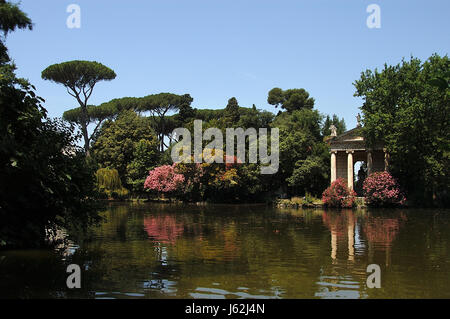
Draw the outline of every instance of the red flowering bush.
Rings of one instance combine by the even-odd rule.
[[[375,206],[379,207],[384,206],[395,206],[404,205],[406,200],[404,195],[403,195],[397,182],[388,172],[375,172],[367,177],[363,185],[363,189],[364,195],[366,199],[366,203],[370,206]]]
[[[181,187],[185,180],[184,176],[182,174],[178,174],[175,170],[176,164],[171,165],[166,165],[157,167],[149,172],[149,176],[145,179],[144,188],[155,191],[161,193],[173,193]]]
[[[356,197],[356,193],[352,190],[347,187],[347,184],[343,178],[340,178],[335,181],[323,192],[322,196],[322,200],[324,204],[328,207],[346,208],[350,208],[354,206],[355,201]]]

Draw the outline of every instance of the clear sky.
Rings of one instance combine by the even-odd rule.
[[[424,59],[435,53],[442,55],[448,54],[450,46],[450,1],[446,0],[298,0],[294,1],[278,0],[145,0],[22,0],[20,6],[35,23],[33,31],[18,31],[8,36],[7,45],[18,68],[18,75],[29,79],[37,88],[37,93],[46,100],[45,106],[52,117],[60,117],[65,110],[78,106],[74,98],[68,95],[64,87],[41,79],[41,71],[51,64],[77,59],[98,61],[115,70],[117,78],[110,82],[101,82],[95,88],[89,104],[97,104],[125,96],[141,96],[163,92],[182,94],[189,93],[194,99],[193,108],[223,108],[230,97],[235,96],[241,106],[250,107],[253,103],[259,108],[276,112],[267,102],[267,92],[273,88],[305,88],[316,100],[316,108],[326,114],[334,113],[345,118],[348,128],[354,127],[361,100],[352,96],[355,90],[352,84],[366,68],[381,68],[384,63],[395,64],[412,55]],[[66,7],[71,4],[78,4],[81,9],[81,29],[68,29]],[[370,14],[365,11],[369,4],[378,4],[381,9],[381,29],[369,29],[365,22]]]

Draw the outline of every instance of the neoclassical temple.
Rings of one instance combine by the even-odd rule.
[[[354,170],[356,162],[361,162],[363,168],[367,168],[367,170],[360,172],[363,178],[374,172],[387,170],[388,164],[388,154],[382,144],[376,145],[371,148],[367,148],[362,133],[362,128],[359,122],[359,115],[357,127],[342,134],[337,137],[335,125],[330,126],[331,131],[331,137],[328,141],[330,146],[331,158],[331,183],[340,178],[344,178],[347,182],[349,188],[354,189],[355,177]]]

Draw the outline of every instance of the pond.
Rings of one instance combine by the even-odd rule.
[[[276,209],[262,205],[213,205],[209,206],[154,204],[112,204],[102,215],[106,218],[98,227],[92,227],[86,235],[58,250],[28,250],[0,252],[0,298],[409,298],[450,298],[450,210],[344,210],[340,211]],[[66,266],[77,263],[81,268],[81,289],[67,289],[66,284]],[[378,264],[381,270],[381,288],[368,288],[366,283],[368,275],[367,266],[371,264]]]

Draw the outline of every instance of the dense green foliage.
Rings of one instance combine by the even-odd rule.
[[[92,150],[94,159],[96,160],[100,167],[115,169],[119,172],[123,185],[132,190],[143,190],[143,182],[149,170],[157,164],[159,158],[158,145],[158,141],[152,128],[150,118],[140,116],[133,111],[130,110],[121,112],[115,121],[109,120],[104,123],[95,139]]]
[[[9,3],[4,0],[0,0],[0,28],[4,38],[9,33],[15,31],[17,28],[22,29],[27,29],[32,30],[32,23],[30,18],[23,12],[20,9],[16,4]],[[7,49],[4,43],[4,39],[1,39],[0,44],[0,62],[4,68],[4,63],[9,62],[10,59],[7,53]]]
[[[184,164],[176,164],[175,171],[183,176],[184,181],[177,189],[177,197],[184,201],[204,201],[228,203],[245,202],[263,202],[270,199],[266,191],[268,185],[264,181],[263,177],[260,173],[259,165],[255,164],[218,164],[220,163]]]
[[[127,165],[126,172],[126,184],[130,186],[132,191],[136,193],[142,192],[146,176],[149,171],[155,167],[158,162],[159,158],[159,154],[157,151],[156,140],[149,141],[145,139],[141,139],[134,145],[133,158],[131,162]]]
[[[304,89],[293,89],[283,90],[279,88],[273,88],[268,95],[268,103],[277,107],[279,106],[289,112],[291,112],[295,110],[299,110],[304,108],[311,109],[314,107],[315,102],[314,98],[310,97],[308,92]]]
[[[82,228],[97,219],[97,204],[93,199],[96,195],[94,191],[94,172],[92,166],[87,163],[83,152],[76,144],[80,137],[72,134],[74,128],[58,120],[52,120],[47,117],[46,111],[42,106],[43,99],[37,96],[34,87],[25,80],[16,77],[14,64],[10,63],[8,55],[2,39],[1,43],[0,84],[0,247],[40,246],[46,243],[47,234],[52,233],[57,227],[74,228]],[[18,28],[31,28],[31,20],[15,5],[0,1],[0,28],[5,34]]]
[[[274,183],[279,187],[283,188],[288,195],[304,195],[307,191],[315,195],[320,195],[328,183],[329,175],[329,158],[328,147],[321,134],[322,128],[321,124],[323,117],[317,110],[305,109],[296,110],[291,113],[285,112],[278,114],[271,126],[280,128],[280,171],[276,174]]]
[[[167,119],[168,112],[179,111],[181,107],[185,111],[189,110],[190,105],[193,100],[189,94],[182,95],[178,95],[170,93],[158,93],[160,94],[149,95],[140,99],[141,101],[139,111],[149,111],[151,114],[152,124],[158,137],[161,152],[168,146],[165,142],[165,137],[170,135],[171,132],[177,127],[175,121],[171,121]],[[184,112],[180,116],[187,116]]]
[[[268,94],[267,103],[281,108],[277,115],[251,107],[242,107],[233,96],[223,109],[196,109],[191,106],[193,99],[189,94],[158,93],[140,97],[122,97],[95,106],[87,104],[97,83],[114,79],[116,75],[114,71],[98,62],[76,60],[52,65],[42,71],[42,78],[63,85],[78,102],[78,107],[64,112],[64,121],[49,119],[35,88],[26,80],[17,78],[5,44],[7,34],[17,29],[32,29],[31,20],[16,5],[0,0],[0,119],[0,246],[28,246],[45,244],[49,234],[60,228],[82,228],[97,220],[99,190],[104,197],[117,199],[151,194],[144,189],[158,190],[158,178],[169,168],[181,176],[172,193],[186,201],[246,202],[269,201],[275,197],[305,196],[304,202],[310,202],[311,195],[323,195],[324,202],[329,206],[350,207],[354,204],[354,192],[347,189],[344,180],[337,180],[328,190],[330,158],[326,141],[331,133],[330,126],[334,125],[339,135],[346,130],[345,121],[334,115],[324,115],[314,108],[316,102],[304,88],[287,89],[273,88]],[[447,56],[432,55],[425,63],[414,57],[395,66],[385,66],[383,70],[365,71],[355,83],[357,97],[363,98],[363,132],[369,148],[380,142],[385,146],[389,156],[389,171],[400,185],[387,178],[372,183],[371,190],[364,189],[373,202],[381,202],[388,197],[397,204],[400,187],[406,189],[408,200],[413,204],[450,204],[450,90],[450,62]],[[178,127],[186,127],[192,132],[195,119],[203,120],[203,130],[213,127],[219,128],[225,137],[225,128],[280,128],[280,168],[275,175],[260,174],[260,163],[207,164],[173,165],[170,155],[171,148],[177,141],[171,132]],[[84,141],[84,150],[76,145],[82,137]],[[92,134],[88,135],[88,125],[95,124]],[[75,124],[80,130],[82,135],[74,135]]]
[[[116,99],[107,103],[117,110],[122,110],[117,118],[112,118],[104,122],[93,140],[93,155],[100,167],[117,169],[124,186],[138,196],[142,195],[144,182],[149,171],[158,166],[171,165],[170,148],[176,141],[172,140],[171,131],[177,127],[185,127],[193,133],[193,121],[199,119],[203,121],[203,131],[211,127],[219,128],[225,137],[226,128],[280,128],[280,171],[272,176],[260,175],[260,164],[240,164],[228,169],[224,164],[202,165],[201,170],[196,166],[180,166],[187,181],[181,191],[177,192],[181,199],[188,201],[199,201],[203,200],[224,202],[251,201],[270,201],[273,197],[281,195],[288,196],[311,194],[319,196],[327,185],[329,178],[329,158],[328,147],[324,140],[325,125],[335,124],[341,131],[345,129],[345,123],[334,115],[331,120],[312,108],[313,100],[305,90],[287,90],[289,96],[299,94],[310,101],[288,111],[281,112],[276,116],[271,112],[258,110],[254,104],[251,108],[240,107],[236,98],[230,98],[225,108],[212,110],[204,109],[195,109],[190,106],[192,99],[189,95],[177,95],[165,93],[152,95],[142,98],[130,98]],[[136,115],[145,111],[150,111],[150,116]],[[210,141],[203,141],[204,148]]]
[[[113,169],[102,168],[97,170],[96,175],[97,188],[98,188],[102,196],[106,196],[107,198],[111,198],[115,199],[124,198],[128,195],[128,190],[123,187],[117,170]]]
[[[73,226],[75,219],[78,226],[90,221],[93,205],[87,198],[92,192],[93,180],[90,168],[86,164],[84,156],[75,145],[77,138],[71,135],[72,128],[58,121],[47,119],[46,111],[41,105],[42,99],[36,96],[33,87],[25,80],[16,78],[13,64],[1,63],[0,90],[0,151],[1,155],[0,186],[0,246],[42,245],[46,237],[44,232],[58,226]],[[2,6],[0,12],[4,15],[6,9]],[[7,28],[14,30],[10,23]]]
[[[225,122],[227,127],[233,127],[239,120],[240,119],[239,106],[237,99],[233,97],[228,100],[228,104],[225,108]]]
[[[42,78],[51,81],[62,84],[73,91],[78,90],[89,90],[85,93],[89,94],[91,90],[97,82],[104,80],[113,80],[116,76],[114,71],[95,61],[81,61],[75,60],[52,65],[46,68],[42,73]]]
[[[414,204],[427,205],[433,203],[450,204],[450,92],[448,87],[449,79],[449,60],[447,56],[442,57],[434,55],[422,63],[418,58],[412,58],[408,61],[404,60],[399,64],[394,66],[385,65],[383,70],[368,70],[361,74],[361,78],[355,82],[356,91],[355,96],[364,98],[364,103],[362,107],[363,115],[364,133],[369,146],[378,141],[383,142],[390,156],[390,165],[389,169],[392,174],[407,191],[407,196]]]

